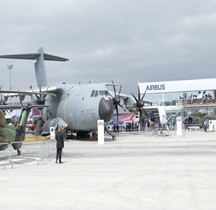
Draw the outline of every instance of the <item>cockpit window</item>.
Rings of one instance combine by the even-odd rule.
[[[108,91],[106,90],[99,90],[99,95],[104,96],[106,96],[108,93]]]
[[[93,90],[91,94],[91,97],[93,97],[95,92],[95,90]]]
[[[94,96],[95,97],[99,96],[98,95],[98,91],[96,89]]]
[[[97,97],[98,95],[103,96],[107,96],[108,95],[108,91],[106,90],[98,90],[100,91],[96,90],[93,90],[91,93],[91,97]]]

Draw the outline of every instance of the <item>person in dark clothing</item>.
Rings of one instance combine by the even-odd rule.
[[[117,133],[119,133],[119,125],[117,123],[116,128]]]
[[[62,150],[64,147],[64,137],[63,132],[61,128],[58,128],[57,132],[56,133],[56,137],[55,135],[57,143],[56,144],[57,151],[56,152],[56,163],[57,163],[59,159],[59,163],[63,163],[61,160],[62,154]]]
[[[116,124],[114,124],[113,127],[114,133],[116,133]]]

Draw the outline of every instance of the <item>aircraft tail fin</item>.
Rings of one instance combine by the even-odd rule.
[[[46,86],[47,86],[47,79],[45,65],[44,60],[55,61],[68,61],[68,59],[52,55],[44,53],[44,51],[42,47],[40,47],[37,53],[25,54],[6,55],[4,55],[0,56],[0,58],[11,59],[19,59],[32,60],[36,60],[35,65],[35,71],[37,86],[39,88]]]

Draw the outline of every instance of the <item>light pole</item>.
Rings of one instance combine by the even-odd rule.
[[[2,103],[2,92],[0,98],[0,103]],[[0,90],[2,90],[3,85],[1,83],[0,86]]]
[[[11,71],[13,67],[13,65],[7,65],[8,69],[10,72],[10,91],[12,89],[11,80]]]

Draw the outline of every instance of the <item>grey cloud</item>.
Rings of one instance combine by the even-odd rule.
[[[151,81],[189,79],[215,77],[214,71],[216,64],[214,57],[216,28],[216,1],[191,0],[187,1],[173,0],[154,0],[150,1],[144,0],[120,0],[116,1],[110,0],[61,0],[32,1],[26,0],[19,1],[11,0],[2,0],[0,14],[0,37],[1,43],[0,54],[21,53],[34,52],[43,45],[45,52],[69,58],[69,63],[46,63],[48,77],[51,83],[56,82],[88,82],[89,80],[99,82],[115,80],[116,82],[123,83],[125,92],[136,91],[137,81]],[[14,86],[26,87],[28,82],[35,82],[34,75],[33,62],[21,61],[0,60],[0,72],[7,63],[14,63],[13,77],[16,78]],[[7,86],[8,74],[4,74],[0,81]],[[62,73],[56,77],[56,73],[60,68]],[[19,80],[25,79],[23,83]]]

